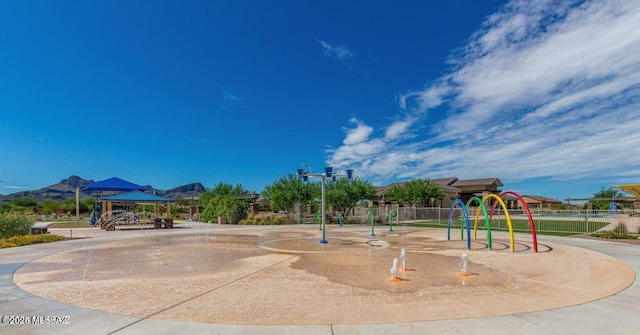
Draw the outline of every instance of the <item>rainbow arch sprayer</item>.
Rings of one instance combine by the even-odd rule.
[[[467,232],[467,248],[471,250],[470,224],[467,209],[472,204],[477,203],[479,207],[475,217],[473,232],[473,239],[476,240],[477,234],[477,227],[481,209],[485,218],[485,226],[487,230],[487,244],[490,250],[492,250],[492,241],[490,221],[493,215],[494,211],[498,204],[502,207],[506,217],[509,232],[511,252],[515,252],[515,247],[513,226],[510,214],[507,207],[502,198],[509,195],[515,197],[524,210],[527,215],[529,225],[532,235],[533,250],[538,253],[537,239],[535,225],[530,211],[524,199],[518,194],[512,191],[504,191],[500,195],[492,194],[488,194],[481,199],[475,196],[469,199],[466,204],[462,200],[458,199],[454,200],[450,208],[447,231],[447,239],[450,240],[451,221],[453,210],[458,204],[462,210],[465,223],[461,228],[461,240],[464,240],[464,233],[465,227]],[[491,199],[495,199],[489,213],[487,210],[486,202]]]

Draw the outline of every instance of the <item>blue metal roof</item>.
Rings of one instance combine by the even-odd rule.
[[[134,191],[132,192],[119,194],[102,199],[102,200],[115,201],[120,201],[141,202],[172,202],[175,200],[168,198],[152,194],[145,193],[138,191]]]
[[[150,187],[142,186],[138,185],[116,177],[114,177],[106,180],[100,181],[90,184],[85,185],[81,187],[83,190],[94,191],[123,191],[146,190]]]

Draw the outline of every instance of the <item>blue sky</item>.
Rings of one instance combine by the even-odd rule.
[[[116,177],[164,189],[199,181],[209,188],[220,182],[242,185],[255,192],[305,163],[318,173],[325,165],[353,167],[357,176],[378,185],[417,178],[501,178],[507,190],[562,199],[587,196],[612,185],[640,182],[640,28],[640,7],[636,1],[294,1],[64,1],[8,0],[0,2],[0,194],[51,185],[74,174],[93,181]]]

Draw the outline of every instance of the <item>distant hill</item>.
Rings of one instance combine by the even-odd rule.
[[[198,183],[193,183],[177,187],[169,190],[157,192],[161,195],[170,198],[174,199],[185,198],[199,198],[202,193],[206,191],[206,189],[201,183],[197,182]]]
[[[6,195],[1,200],[4,202],[8,202],[16,198],[24,197],[33,199],[37,201],[52,200],[59,201],[69,199],[75,199],[76,188],[86,184],[93,183],[93,180],[86,180],[73,174],[71,177],[61,180],[59,183],[44,187],[38,190],[22,191]],[[81,192],[81,198],[87,198],[91,195]]]
[[[37,190],[21,191],[6,195],[0,195],[0,202],[9,202],[14,199],[24,197],[33,199],[39,202],[49,200],[60,201],[70,199],[75,199],[76,188],[95,182],[92,180],[87,180],[75,175],[73,175],[68,178],[62,180],[58,183],[41,188]],[[207,189],[200,183],[198,182],[176,187],[168,190],[156,190],[156,194],[174,199],[187,198],[199,198],[202,193]],[[80,198],[85,199],[96,196],[91,192],[80,191]]]

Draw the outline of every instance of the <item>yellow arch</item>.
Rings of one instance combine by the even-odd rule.
[[[508,213],[507,207],[503,200],[498,196],[494,194],[489,194],[482,198],[482,202],[486,202],[489,198],[495,198],[499,203],[503,209],[504,211],[508,226],[510,239],[510,243],[511,253],[515,252],[514,236],[512,223],[509,212]],[[477,211],[476,216],[476,222],[479,216],[479,211]]]

